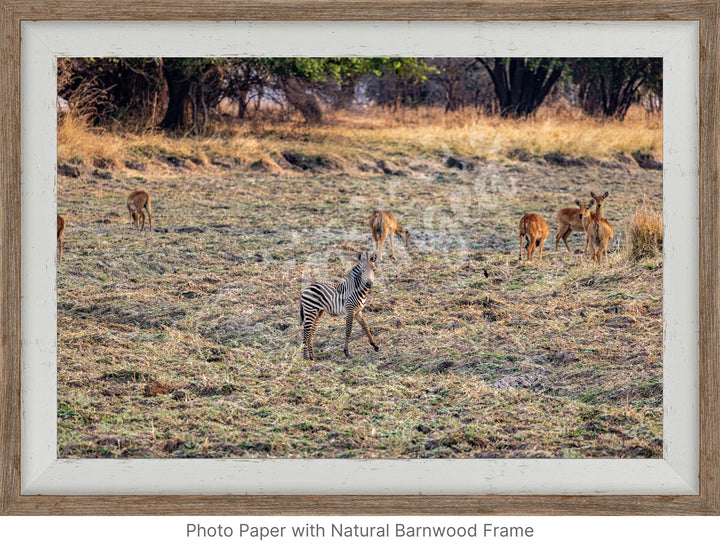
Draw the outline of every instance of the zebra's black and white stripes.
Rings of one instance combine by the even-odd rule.
[[[305,359],[315,360],[312,340],[319,321],[324,312],[336,316],[346,316],[346,329],[344,353],[349,357],[349,342],[354,318],[357,319],[375,350],[379,350],[362,315],[362,310],[373,283],[375,264],[377,257],[376,253],[363,252],[358,254],[358,264],[346,275],[345,279],[338,283],[316,282],[311,284],[302,291],[300,306],[301,323],[303,327],[303,355]]]

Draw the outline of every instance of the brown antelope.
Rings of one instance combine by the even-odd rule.
[[[398,224],[394,216],[386,210],[376,210],[372,215],[370,219],[370,226],[373,238],[376,244],[376,248],[378,252],[378,260],[382,260],[382,251],[383,245],[389,234],[390,236],[390,245],[392,258],[396,260],[394,249],[394,235],[396,234],[404,236],[406,248],[408,245],[409,232]]]
[[[127,200],[127,206],[131,219],[131,224],[135,224],[140,230],[144,230],[145,218],[144,208],[147,212],[150,230],[152,230],[151,207],[151,202],[150,197],[147,192],[141,190],[137,190],[130,193]]]
[[[610,192],[606,192],[600,196],[599,196],[592,192],[590,193],[591,197],[595,200],[596,205],[596,209],[595,214],[600,218],[604,218],[603,211],[603,202],[608,196]]]
[[[549,231],[548,225],[544,218],[534,213],[525,213],[521,219],[519,224],[520,242],[520,250],[519,259],[522,260],[523,241],[526,241],[527,257],[528,261],[532,261],[533,254],[538,246],[539,248],[539,261],[542,262],[542,252],[545,241],[547,239]]]
[[[596,208],[595,213],[594,211],[595,218],[603,219],[603,201],[608,197],[609,193],[607,190],[604,194],[599,196],[592,192],[589,193],[593,199],[590,203],[588,208],[592,208],[593,201],[595,202]],[[586,235],[586,244],[584,252],[586,254],[590,245],[590,236],[587,231],[587,227],[590,221],[587,218],[583,220],[583,225],[585,229]]]
[[[63,244],[63,237],[66,225],[66,222],[64,217],[60,215],[57,215],[57,250],[58,260],[62,262]]]
[[[568,251],[571,252],[567,239],[571,234],[573,230],[578,231],[585,231],[581,220],[579,216],[580,212],[579,208],[568,207],[557,211],[556,215],[559,225],[559,230],[555,237],[555,250],[557,250],[560,239],[563,240]],[[587,242],[585,251],[587,251]],[[575,202],[579,205],[579,202]]]
[[[587,239],[587,244],[589,247],[591,256],[599,266],[603,256],[607,259],[607,247],[609,242],[613,239],[614,235],[612,228],[607,219],[600,217],[595,212],[589,211],[594,203],[594,199],[587,205],[581,205],[577,201],[581,208],[580,216],[586,229]]]

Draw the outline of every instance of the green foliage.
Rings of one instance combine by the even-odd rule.
[[[416,58],[309,58],[296,57],[292,58],[263,58],[269,72],[278,77],[293,77],[300,78],[315,82],[327,79],[331,79],[338,83],[343,83],[359,76],[370,74],[377,76],[392,75],[413,80],[424,80],[430,73],[438,71],[422,59]]]

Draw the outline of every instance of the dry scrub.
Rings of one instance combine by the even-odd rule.
[[[630,258],[639,259],[645,257],[654,257],[662,253],[663,239],[663,221],[661,211],[644,204],[633,213],[628,222],[628,245]]]

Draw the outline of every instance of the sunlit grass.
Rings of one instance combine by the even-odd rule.
[[[181,162],[186,169],[207,170],[216,166],[251,165],[275,173],[292,172],[282,158],[284,152],[291,151],[328,160],[333,167],[350,172],[357,171],[359,163],[381,159],[418,158],[457,155],[485,161],[503,161],[519,150],[536,157],[551,153],[601,160],[612,160],[619,154],[628,155],[641,149],[662,160],[662,118],[660,114],[649,116],[639,109],[632,110],[625,121],[594,119],[573,111],[559,113],[549,110],[541,111],[535,116],[519,120],[483,115],[470,109],[447,115],[439,108],[423,108],[396,113],[386,109],[372,108],[357,112],[340,112],[327,115],[323,124],[311,127],[291,121],[250,123],[227,119],[215,122],[207,137],[171,135],[156,130],[140,133],[110,132],[88,127],[80,118],[66,113],[58,123],[58,161],[88,166],[108,165],[130,171],[139,163],[163,172]]]

